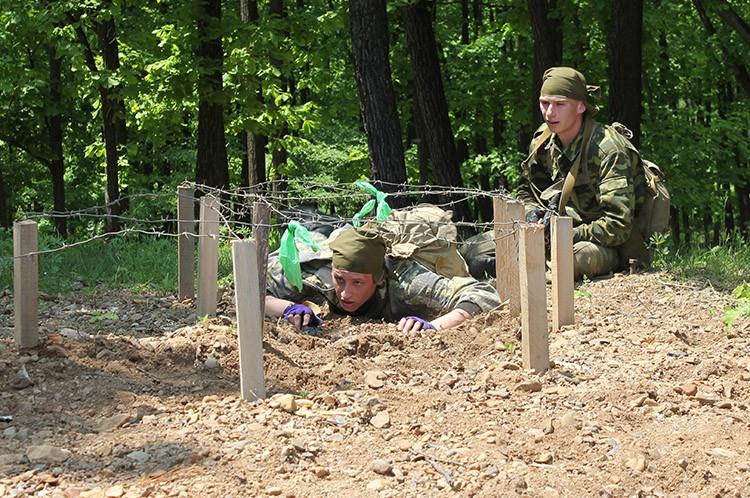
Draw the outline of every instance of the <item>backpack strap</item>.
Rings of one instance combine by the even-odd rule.
[[[535,159],[539,151],[551,137],[552,133],[546,123],[542,127],[542,131],[534,145],[534,147],[528,156],[522,163],[522,167],[525,169],[527,164],[534,159]],[[544,202],[541,198],[541,193],[532,182],[529,181],[530,189],[540,207],[543,206]]]
[[[581,149],[578,156],[565,178],[562,189],[558,211],[560,214],[564,213],[565,207],[571,196],[576,180],[576,176],[580,168],[582,162],[586,160],[588,147],[593,131],[593,119],[586,117],[584,123],[584,128]]]

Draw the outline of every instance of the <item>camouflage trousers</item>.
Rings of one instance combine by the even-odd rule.
[[[574,277],[577,281],[585,275],[590,278],[612,272],[618,269],[620,262],[619,252],[616,248],[602,246],[589,241],[581,241],[574,244],[573,248],[574,258]]]
[[[574,244],[574,276],[576,280],[580,279],[585,275],[590,278],[616,271],[620,265],[620,257],[619,252],[616,248],[606,247],[587,241],[582,241]],[[476,278],[482,280],[490,276],[495,277],[495,245],[493,232],[485,232],[464,241],[460,246],[460,251],[469,265],[472,275]],[[549,259],[549,250],[546,255]]]

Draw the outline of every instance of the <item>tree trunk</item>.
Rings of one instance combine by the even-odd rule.
[[[468,45],[469,43],[469,35],[470,17],[469,0],[461,0],[461,9],[462,13],[461,18],[461,44]]]
[[[448,106],[444,91],[432,19],[433,0],[421,0],[402,9],[407,39],[407,44],[413,68],[415,89],[425,130],[425,136],[437,181],[442,185],[457,187],[463,187],[463,183],[457,162],[455,144],[448,113]],[[455,206],[454,213],[458,219],[470,219],[468,208],[463,202]]]
[[[628,127],[633,133],[632,143],[638,148],[640,144],[640,132],[642,109],[642,43],[643,21],[643,0],[612,0],[612,23],[610,31],[609,63],[610,73],[610,86],[609,94],[610,120],[622,123]]]
[[[682,225],[684,236],[684,241],[686,246],[690,246],[692,239],[692,235],[690,223],[690,215],[688,209],[682,209]]]
[[[119,94],[119,86],[107,87],[100,84],[99,89],[103,122],[102,127],[106,158],[106,177],[105,200],[107,208],[106,230],[110,233],[119,229],[120,223],[117,217],[123,212],[119,183],[119,156],[121,147],[127,143],[125,118],[125,106],[123,98]],[[113,17],[100,20],[94,20],[93,26],[96,33],[105,69],[111,72],[117,72],[120,66],[119,61],[119,52],[116,28]],[[78,35],[84,45],[86,52],[87,65],[93,74],[98,72],[93,54],[83,29],[78,28]]]
[[[201,0],[197,21],[199,44],[196,53],[200,70],[198,84],[198,94],[199,98],[196,179],[197,183],[218,188],[228,188],[229,178],[222,98],[223,88],[223,52],[221,35],[216,31],[221,22],[221,0]]]
[[[392,185],[379,184],[381,190],[391,192],[398,190],[398,185],[404,185],[407,180],[403,146],[401,139],[401,129],[391,75],[391,69],[389,61],[389,39],[386,0],[349,0],[349,7],[353,58],[361,111],[368,142],[368,148],[371,164],[371,178]],[[394,207],[403,205],[404,198],[394,198]]]
[[[479,196],[477,200],[479,214],[483,222],[489,222],[493,220],[493,206],[492,199],[487,196]],[[477,155],[484,155],[488,153],[487,141],[485,137],[477,135],[475,139],[475,151]],[[479,173],[479,184],[481,190],[485,192],[492,190],[489,173],[485,172]]]
[[[728,0],[718,0],[719,5],[717,8],[718,14],[724,22],[737,32],[747,44],[750,44],[750,26],[741,18],[727,1]]]
[[[241,142],[245,150],[243,158],[243,186],[249,187],[266,181],[266,147],[268,140],[266,135],[245,131],[240,134]],[[240,9],[242,22],[247,23],[254,23],[258,21],[259,15],[257,0],[240,0]],[[256,98],[259,102],[263,102],[262,90],[260,81],[257,81]]]
[[[52,181],[53,207],[54,211],[61,213],[66,210],[65,198],[62,119],[60,111],[62,107],[61,97],[62,89],[61,77],[62,71],[62,59],[56,55],[55,47],[50,46],[48,52],[50,83],[50,108],[55,110],[53,114],[46,119],[51,157],[48,164]],[[67,236],[67,219],[63,216],[54,217],[55,229],[61,237]]]
[[[750,97],[750,75],[744,63],[732,55],[723,44],[719,40],[719,46],[721,47],[722,55],[726,61],[730,62],[734,71],[738,81],[744,90],[747,97]],[[713,24],[707,14],[702,0],[693,0],[693,3],[704,26],[709,36],[716,36],[716,30]]]
[[[271,161],[274,174],[274,180],[280,182],[274,185],[274,189],[278,191],[282,191],[286,189],[285,183],[283,180],[282,166],[286,164],[288,157],[287,151],[284,146],[277,142],[288,134],[288,124],[284,123],[280,125],[280,129],[274,133],[273,140],[273,144]],[[268,4],[269,13],[280,18],[286,17],[283,0],[270,0]],[[282,62],[278,59],[272,58],[271,63],[283,74]],[[282,75],[280,86],[288,88],[288,83]]]
[[[472,0],[472,8],[474,21],[475,33],[475,39],[479,38],[479,37],[482,32],[483,23],[482,8],[482,0]]]
[[[727,237],[728,239],[735,230],[734,211],[733,199],[729,195],[725,201],[724,208],[724,223],[726,239]],[[726,192],[730,192],[732,187],[728,184],[726,184],[721,187]]]
[[[548,68],[562,65],[562,45],[563,41],[561,28],[562,24],[560,19],[551,17],[550,13],[556,10],[556,0],[527,0],[534,41],[533,82],[532,106],[531,121],[536,129],[542,122],[542,117],[539,108],[538,98],[542,83],[543,74]],[[525,144],[522,144],[522,150],[527,152],[531,134]]]
[[[738,203],[739,223],[739,227],[740,231],[745,238],[748,238],[750,231],[750,183],[747,179],[743,179],[735,188]]]
[[[247,155],[248,166],[247,171],[249,172],[247,186],[251,186],[266,182],[266,170],[265,166],[266,158],[266,147],[268,140],[265,135],[248,132],[244,134],[246,141],[245,146],[248,156]]]
[[[12,223],[11,224],[9,204],[10,197],[3,172],[3,165],[0,161],[0,226],[10,230]]]
[[[715,243],[711,242],[712,215],[712,214],[709,210],[705,210],[703,214],[703,224],[704,240],[704,244],[707,248],[710,244],[715,246]]]
[[[680,238],[680,234],[679,211],[673,204],[670,208],[670,218],[669,218],[671,230],[671,236],[674,244],[678,246],[681,244]]]
[[[419,107],[419,103],[415,96],[413,104],[413,119],[417,145],[418,145],[418,160],[420,180],[420,185],[428,185],[430,181],[429,152],[425,136],[426,132],[424,128],[424,124],[422,120],[422,113]]]

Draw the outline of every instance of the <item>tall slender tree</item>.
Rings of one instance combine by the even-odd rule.
[[[3,173],[4,164],[0,161],[0,226],[8,229],[11,228],[11,219],[9,205],[10,198],[4,174]]]
[[[371,179],[390,183],[380,186],[385,191],[395,191],[398,185],[407,182],[400,123],[396,107],[396,100],[391,77],[391,69],[389,59],[389,39],[386,0],[349,0],[349,9],[353,59],[355,68],[355,75],[360,102],[361,113],[367,138],[371,169]]]
[[[118,218],[122,210],[119,174],[120,166],[120,153],[126,151],[125,146],[127,142],[126,127],[125,104],[120,85],[116,78],[108,78],[106,73],[117,73],[120,67],[118,38],[114,17],[109,10],[112,6],[111,0],[105,0],[98,11],[93,14],[93,28],[96,34],[104,67],[100,71],[96,62],[97,55],[94,51],[84,28],[83,12],[68,13],[68,18],[75,27],[77,37],[84,51],[85,64],[93,75],[97,77],[101,105],[102,125],[102,133],[105,147],[106,165],[106,178],[105,199],[107,215],[106,224],[107,231],[116,231],[120,225]]]
[[[243,157],[243,186],[252,186],[266,181],[266,173],[265,169],[266,155],[266,148],[268,140],[265,135],[251,131],[244,130],[240,133],[241,141],[245,150]],[[259,14],[257,0],[240,0],[240,8],[241,20],[245,23],[257,23],[259,19]],[[256,98],[259,102],[263,101],[262,89],[260,81],[257,81]],[[255,74],[250,77],[255,78]]]
[[[50,171],[52,180],[53,205],[54,211],[61,212],[66,210],[64,176],[65,168],[63,151],[62,96],[62,59],[56,52],[56,48],[50,44],[48,48],[49,79],[49,104],[45,121],[47,131],[49,148],[51,156],[47,164]],[[67,221],[65,217],[59,216],[54,219],[56,230],[63,238],[67,233]]]
[[[221,31],[221,0],[201,0],[197,11],[198,45],[196,53],[200,70],[198,85],[199,106],[198,111],[198,130],[196,176],[197,182],[214,187],[225,188],[229,186],[229,178],[224,121],[223,68],[223,53]]]
[[[750,25],[741,17],[727,0],[717,0],[718,6],[716,7],[718,14],[724,22],[735,30],[742,38],[746,44],[750,45]]]
[[[556,8],[556,0],[526,0],[529,13],[534,42],[533,73],[533,87],[531,107],[531,121],[535,127],[541,124],[542,118],[539,109],[538,98],[542,83],[543,74],[548,68],[562,65],[562,46],[563,42],[562,29],[562,23]],[[523,152],[527,152],[531,139],[531,134],[527,131],[520,134],[520,148]]]
[[[288,159],[288,152],[286,146],[282,144],[284,139],[289,134],[289,124],[285,121],[277,124],[278,128],[273,137],[273,144],[271,152],[271,160],[273,169],[277,179],[282,179],[281,171],[286,164]],[[287,16],[284,4],[284,0],[270,0],[268,5],[269,13],[278,20],[286,19]],[[289,91],[289,79],[283,73],[285,69],[281,60],[272,57],[272,63],[277,69],[280,75],[280,85],[284,91]],[[283,184],[274,184],[274,188],[283,188]],[[286,32],[286,27],[283,28]]]
[[[407,39],[407,45],[414,76],[414,85],[424,126],[426,139],[435,177],[440,184],[448,186],[463,187],[463,182],[456,156],[456,148],[448,111],[448,105],[444,90],[436,40],[433,25],[434,0],[420,0],[403,8],[402,12]],[[460,219],[470,219],[468,207],[464,202],[454,207],[454,215]]]
[[[637,148],[640,144],[640,133],[642,109],[642,60],[643,0],[612,0],[612,22],[610,33],[609,53],[610,85],[609,97],[610,119],[625,124],[633,133],[632,142]]]

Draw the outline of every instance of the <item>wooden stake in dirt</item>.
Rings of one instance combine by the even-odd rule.
[[[553,330],[559,331],[562,326],[574,323],[574,269],[573,246],[573,234],[572,217],[553,217],[551,221],[551,252],[552,274],[552,322]]]
[[[265,295],[268,251],[268,239],[270,216],[270,207],[265,203],[257,200],[253,205],[253,217],[252,221],[253,227],[253,239],[256,243],[257,247],[258,271],[259,288]],[[261,304],[261,317],[264,317],[264,302],[262,299]]]
[[[215,316],[217,307],[218,274],[219,222],[219,202],[214,196],[206,195],[201,198],[200,210],[199,273],[198,304],[198,316]]]
[[[522,324],[522,352],[524,368],[536,370],[538,372],[549,370],[548,328],[546,306],[545,258],[544,229],[543,225],[533,224],[521,226],[519,251],[520,257],[521,320]]]
[[[38,257],[35,253],[38,248],[38,231],[36,222],[29,220],[14,223],[13,232],[14,264],[14,309],[15,319],[14,338],[18,348],[26,348],[35,346],[39,343],[38,330]]]
[[[493,200],[494,218],[494,235],[496,243],[496,288],[502,301],[509,301],[509,311],[511,316],[518,316],[520,312],[520,304],[518,258],[518,244],[519,238],[515,223],[522,220],[524,216],[523,204],[518,201],[509,201],[495,196]]]
[[[191,299],[195,298],[194,264],[195,241],[192,234],[195,234],[194,203],[194,189],[186,186],[179,186],[177,196],[178,232],[179,235],[178,240],[178,297],[180,300],[187,299]]]
[[[264,296],[259,285],[257,244],[252,240],[234,240],[232,243],[233,267],[235,287],[235,303],[237,318],[241,395],[243,400],[251,401],[265,396],[262,335],[263,327],[262,303]]]

